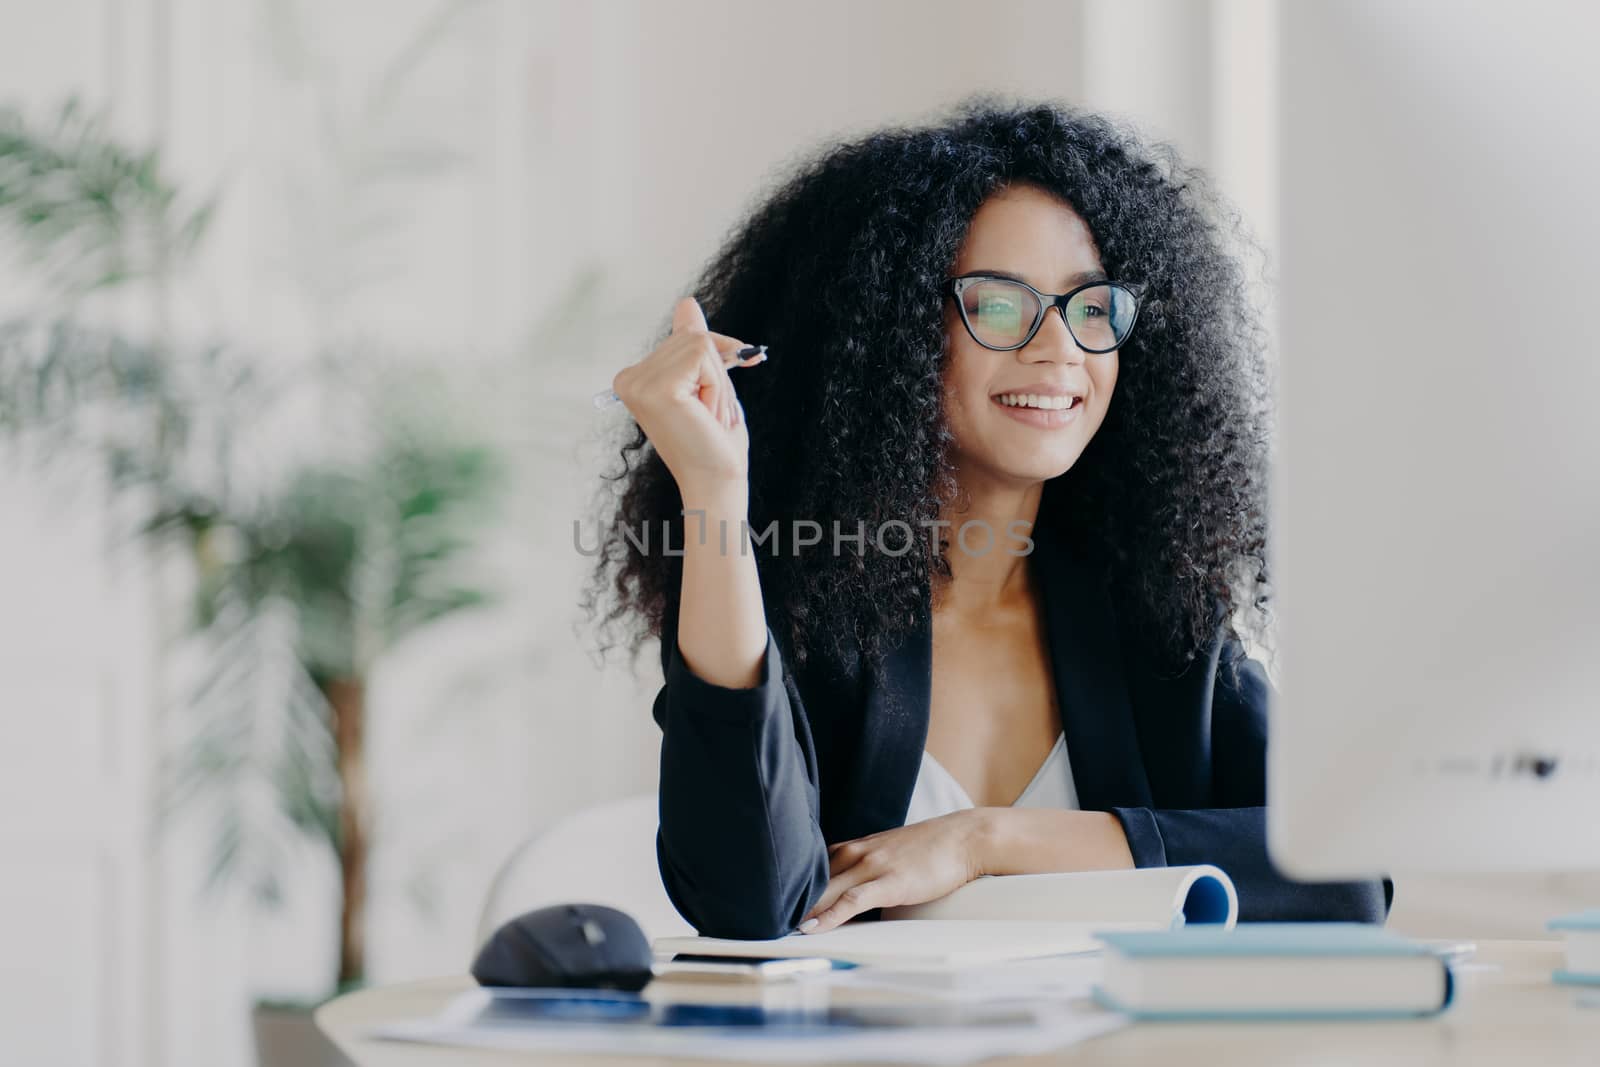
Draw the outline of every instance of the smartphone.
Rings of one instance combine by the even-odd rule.
[[[774,958],[721,956],[692,954],[678,954],[668,961],[656,963],[653,968],[655,977],[678,977],[752,981],[771,981],[825,972],[835,969],[835,961],[825,958],[801,957],[782,957]]]

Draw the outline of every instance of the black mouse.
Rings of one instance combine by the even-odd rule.
[[[503,924],[480,949],[470,972],[480,985],[504,987],[563,987],[638,991],[650,981],[652,957],[649,941],[636,921],[624,912],[606,906],[580,903],[549,906],[526,913]]]

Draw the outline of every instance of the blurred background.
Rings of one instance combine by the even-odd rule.
[[[1256,0],[994,0],[978,3],[497,0],[3,0],[0,66],[0,1044],[8,1063],[231,1066],[257,1062],[252,1013],[259,1005],[311,1005],[343,987],[463,972],[494,872],[522,840],[573,811],[655,789],[657,652],[600,665],[576,607],[590,560],[574,548],[574,520],[587,522],[620,410],[596,413],[589,397],[645,351],[724,234],[792,161],[830,139],[930,116],[980,89],[1062,100],[1114,112],[1210,168],[1266,250],[1265,299],[1275,232],[1274,66],[1279,62],[1273,4]],[[1540,935],[1499,916],[1512,896],[1575,893],[1574,882],[1555,877],[1402,883],[1394,922],[1415,934]]]

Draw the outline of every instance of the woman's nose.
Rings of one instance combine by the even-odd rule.
[[[1048,309],[1036,335],[1019,351],[1031,362],[1043,362],[1082,363],[1085,353],[1076,343],[1066,324],[1064,309],[1057,304]]]

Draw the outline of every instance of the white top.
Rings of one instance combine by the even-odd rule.
[[[925,749],[905,820],[909,824],[957,811],[976,807],[962,785]],[[1079,805],[1063,733],[1035,775],[1012,806],[1017,807],[1078,809]]]

